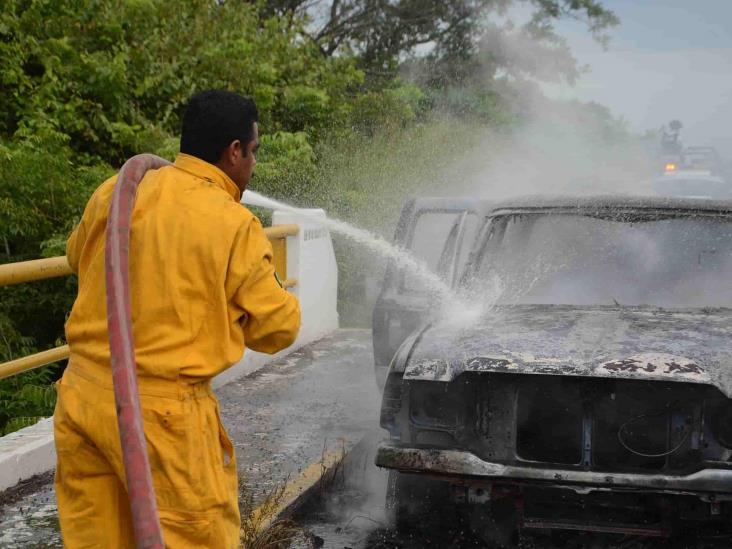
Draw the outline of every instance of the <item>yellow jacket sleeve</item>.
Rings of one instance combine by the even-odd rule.
[[[272,260],[272,248],[258,219],[253,218],[241,228],[234,241],[227,279],[227,287],[234,283],[232,303],[240,312],[240,319],[244,332],[246,347],[256,351],[272,354],[290,346],[294,341],[300,329],[300,306],[296,297],[281,287],[276,278]]]

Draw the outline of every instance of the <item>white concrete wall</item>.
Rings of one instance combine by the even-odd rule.
[[[291,291],[300,299],[302,316],[302,327],[296,342],[289,348],[275,355],[268,355],[247,350],[239,362],[212,380],[215,388],[255,371],[268,363],[324,336],[338,328],[337,297],[337,267],[330,234],[316,220],[325,216],[323,210],[309,210],[306,217],[287,212],[274,212],[273,225],[295,223],[301,227],[297,236],[287,238],[287,277],[299,281]],[[35,425],[0,438],[0,492],[31,476],[53,470],[56,460],[53,436],[52,419],[48,418]]]
[[[324,210],[309,210],[306,217],[288,212],[274,212],[273,225],[295,223],[302,228],[297,236],[288,238],[288,262],[287,266],[288,278],[297,278],[299,284],[292,289],[300,300],[302,312],[302,329],[301,337],[312,340],[321,337],[339,326],[337,307],[338,271],[332,241],[328,229],[318,222],[318,218],[325,218]]]
[[[0,491],[16,485],[20,481],[51,470],[55,467],[56,455],[53,440],[53,427],[52,418],[47,418],[35,424],[0,438]]]

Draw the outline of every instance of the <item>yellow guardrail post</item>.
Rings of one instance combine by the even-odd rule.
[[[276,239],[280,239],[285,238],[288,236],[296,236],[299,232],[299,225],[295,224],[283,224],[265,228],[264,231],[269,240]]]
[[[299,226],[295,224],[284,224],[266,228],[265,233],[270,241],[273,249],[273,262],[275,270],[284,287],[287,288],[295,286],[297,282],[296,280],[287,278],[287,251],[286,238],[289,236],[294,236],[298,234],[299,230]]]

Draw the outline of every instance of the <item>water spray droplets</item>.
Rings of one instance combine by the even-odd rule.
[[[361,244],[367,248],[387,259],[393,260],[398,267],[403,269],[416,278],[438,301],[451,310],[462,311],[473,309],[441,278],[436,274],[423,262],[404,249],[394,245],[367,230],[352,225],[344,221],[327,217],[323,218],[308,210],[297,208],[262,195],[250,190],[244,192],[245,203],[269,209],[289,211],[320,224]]]

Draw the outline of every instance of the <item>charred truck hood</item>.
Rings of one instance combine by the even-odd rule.
[[[663,310],[655,308],[539,306],[498,307],[470,327],[453,320],[443,325],[433,324],[413,334],[396,354],[384,391],[380,424],[390,432],[390,440],[380,443],[375,461],[378,466],[462,482],[562,487],[583,494],[596,491],[629,491],[695,495],[708,502],[717,497],[732,502],[732,345],[732,310]]]
[[[393,365],[396,370],[402,370],[404,381],[450,382],[465,372],[483,372],[624,379],[667,382],[672,381],[713,386],[732,399],[732,309],[701,310],[693,309],[676,310],[638,307],[582,307],[534,305],[497,308],[472,326],[462,326],[457,321],[430,325],[419,334],[408,353],[399,353],[407,359]]]

